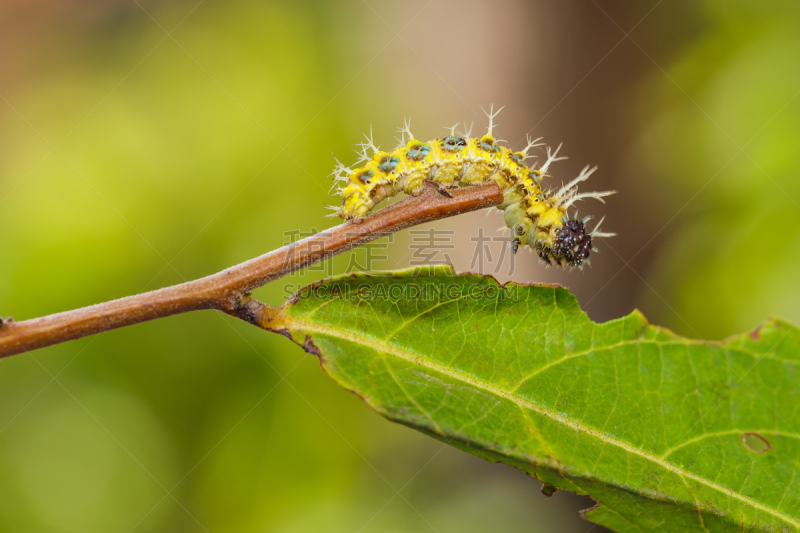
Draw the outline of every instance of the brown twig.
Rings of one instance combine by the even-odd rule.
[[[419,224],[499,204],[503,199],[502,191],[495,183],[453,190],[452,198],[442,195],[430,183],[419,197],[410,197],[374,213],[359,223],[345,223],[204,278],[157,290],[79,309],[19,322],[0,320],[0,358],[106,331],[184,312],[206,309],[216,309],[253,323],[252,304],[257,303],[244,296],[251,290],[290,273],[391,233]]]

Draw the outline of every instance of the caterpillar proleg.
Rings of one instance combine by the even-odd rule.
[[[555,191],[543,189],[543,181],[551,177],[548,172],[552,164],[566,158],[558,156],[561,146],[555,149],[547,148],[547,159],[539,166],[534,162],[529,166],[527,162],[535,157],[530,152],[544,143],[528,138],[525,148],[516,152],[499,144],[494,135],[496,113],[492,108],[487,114],[489,121],[488,132],[481,137],[471,137],[469,131],[459,136],[455,133],[458,125],[448,128],[449,134],[439,139],[425,142],[416,139],[410,131],[410,121],[406,120],[400,131],[399,145],[387,153],[374,144],[371,131],[357,151],[360,157],[354,168],[348,167],[337,160],[332,176],[335,181],[334,187],[343,197],[341,208],[335,206],[333,215],[356,222],[364,217],[380,202],[401,193],[420,195],[427,180],[443,189],[468,186],[495,181],[503,191],[504,201],[498,206],[512,235],[512,249],[515,254],[520,246],[530,246],[544,263],[564,267],[582,267],[589,262],[593,239],[614,236],[600,231],[601,220],[592,231],[587,231],[586,224],[591,217],[579,218],[576,211],[572,217],[568,211],[578,201],[589,198],[601,200],[617,191],[578,193],[578,184],[588,179],[597,168],[585,167],[578,176]]]

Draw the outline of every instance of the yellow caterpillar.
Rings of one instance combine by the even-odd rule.
[[[593,238],[609,237],[615,234],[600,232],[600,221],[593,231],[587,233],[585,225],[591,216],[580,220],[576,214],[572,219],[567,211],[576,201],[586,198],[602,199],[616,191],[578,193],[577,184],[589,178],[596,168],[585,167],[580,175],[554,192],[542,190],[542,181],[553,162],[563,159],[557,156],[560,146],[554,151],[547,149],[547,161],[537,169],[536,164],[527,167],[530,149],[543,145],[529,139],[525,148],[516,152],[497,144],[493,134],[494,120],[501,109],[496,112],[490,109],[488,131],[484,136],[471,138],[468,131],[463,137],[456,136],[454,125],[446,137],[428,142],[419,141],[412,135],[408,120],[400,131],[399,145],[390,152],[381,151],[373,142],[371,136],[361,145],[359,167],[354,169],[338,162],[332,175],[337,182],[345,182],[337,188],[343,199],[342,207],[334,207],[333,215],[356,222],[362,219],[379,203],[402,192],[412,195],[420,195],[426,181],[432,181],[442,189],[479,184],[495,181],[504,193],[504,202],[498,206],[512,235],[512,249],[515,254],[519,246],[529,245],[544,263],[567,267],[582,267],[588,263]]]

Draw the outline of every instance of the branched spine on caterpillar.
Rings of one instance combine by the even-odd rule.
[[[567,211],[575,202],[589,197],[604,202],[603,198],[617,191],[579,193],[577,185],[590,177],[596,168],[585,167],[577,177],[554,192],[542,189],[542,183],[552,163],[566,158],[558,157],[560,146],[554,151],[547,147],[547,159],[539,168],[535,163],[529,167],[525,162],[532,157],[529,151],[543,144],[529,138],[525,149],[515,152],[497,144],[493,132],[495,118],[502,108],[495,112],[490,108],[488,133],[480,137],[471,137],[467,131],[462,138],[455,133],[456,125],[451,127],[449,135],[437,140],[422,142],[413,137],[408,119],[399,131],[401,135],[398,146],[390,152],[381,151],[373,142],[371,133],[360,146],[358,168],[347,167],[338,161],[332,175],[335,181],[334,187],[343,197],[342,207],[332,207],[334,216],[357,222],[365,217],[377,204],[402,192],[416,196],[422,192],[425,181],[434,182],[444,193],[449,188],[496,182],[504,193],[504,202],[497,207],[503,212],[505,222],[512,234],[512,250],[515,254],[520,246],[529,245],[544,263],[564,267],[583,267],[589,260],[593,239],[614,236],[600,231],[601,220],[591,232],[587,232],[585,225],[591,217],[579,219],[577,213],[571,218]]]

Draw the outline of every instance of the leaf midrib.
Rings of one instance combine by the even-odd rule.
[[[408,351],[371,337],[306,321],[296,317],[284,316],[284,320],[292,325],[292,329],[331,336],[369,347],[378,352],[384,352],[425,367],[508,400],[520,407],[530,409],[576,431],[582,432],[606,444],[617,447],[647,460],[683,478],[688,478],[782,520],[800,529],[800,521],[726,487],[719,485],[691,472],[682,469],[654,455],[622,441],[616,439],[596,429],[577,422],[496,386],[429,360],[423,355]]]

